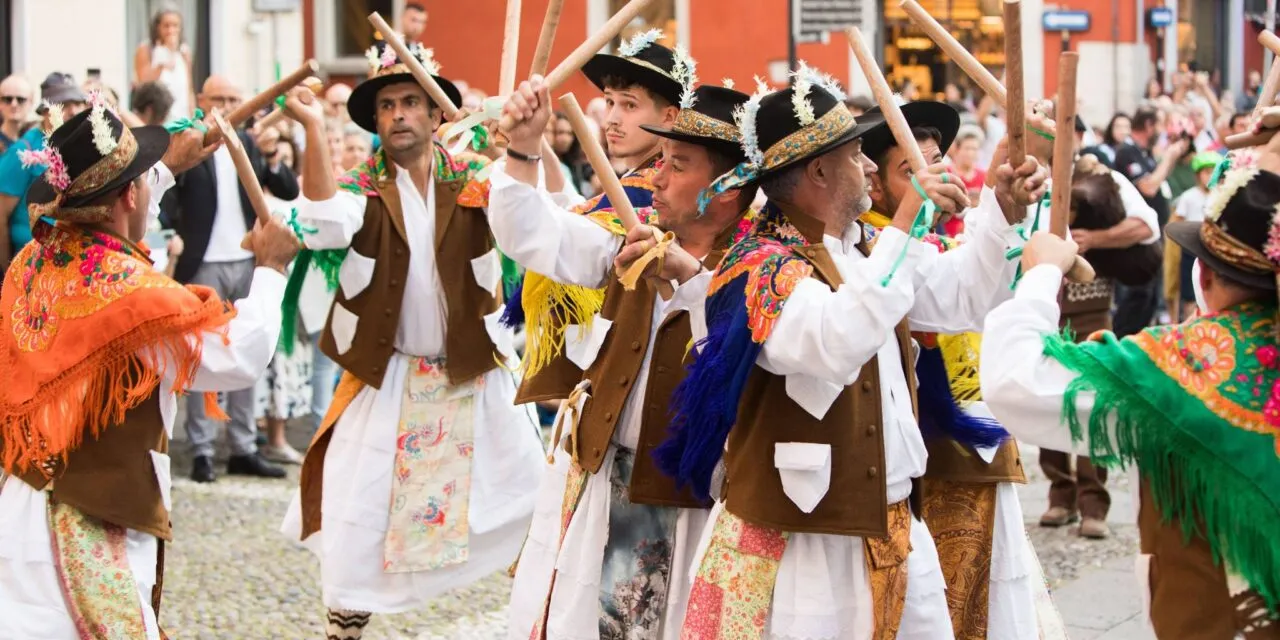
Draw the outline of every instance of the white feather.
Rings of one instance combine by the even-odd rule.
[[[729,89],[734,89],[735,84],[732,78],[727,78],[727,77],[722,80],[722,87]]]
[[[660,40],[664,35],[661,30],[655,28],[638,34],[628,41],[623,43],[619,48],[618,52],[620,56],[627,57],[633,57]]]
[[[761,77],[755,76],[757,89],[747,102],[734,110],[735,123],[738,127],[742,138],[742,149],[749,162],[759,167],[763,165],[764,160],[763,153],[759,148],[756,119],[762,98],[770,92],[770,88]]]
[[[698,79],[696,73],[696,61],[690,57],[683,47],[677,47],[674,52],[673,78],[682,85],[682,93],[680,99],[680,109],[692,108],[696,102],[695,87]]]

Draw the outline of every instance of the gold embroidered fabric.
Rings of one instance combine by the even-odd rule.
[[[681,109],[673,128],[674,132],[683,134],[707,137],[712,137],[729,142],[740,142],[740,133],[736,126],[711,117],[691,109]]]
[[[946,585],[948,604],[956,640],[984,640],[987,636],[987,624],[990,575],[997,485],[993,483],[969,483],[932,480],[926,476],[923,480],[922,515],[935,541]]]
[[[855,118],[843,104],[839,104],[811,124],[793,133],[771,146],[764,154],[764,169],[769,170],[812,152],[829,144],[849,131],[856,123]]]
[[[910,538],[911,514],[906,500],[889,506],[888,513],[888,535],[883,538],[864,538],[864,547],[867,558],[874,612],[875,627],[873,640],[892,640],[897,637],[903,614],[908,577],[907,558],[911,550]]]
[[[1255,249],[1244,244],[1222,230],[1216,223],[1206,222],[1200,225],[1199,236],[1209,250],[1216,255],[1239,267],[1250,269],[1263,273],[1269,273],[1275,270],[1275,265],[1264,255]]]
[[[70,198],[94,192],[117,178],[126,166],[132,163],[137,153],[137,142],[129,127],[124,127],[115,149],[78,176],[69,186],[66,193]]]

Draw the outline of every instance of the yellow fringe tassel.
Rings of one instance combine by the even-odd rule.
[[[551,363],[555,357],[563,352],[565,339],[564,330],[569,325],[580,325],[589,329],[603,304],[605,290],[558,283],[537,273],[526,272],[522,293],[522,302],[526,323],[526,344],[523,364],[526,376],[533,376]]]
[[[943,355],[952,394],[961,405],[981,400],[981,394],[979,374],[979,353],[981,341],[981,333],[965,333],[957,335],[938,335],[937,340]]]

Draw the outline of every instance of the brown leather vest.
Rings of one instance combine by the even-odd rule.
[[[864,364],[856,381],[844,389],[821,420],[815,418],[787,396],[784,376],[773,375],[758,366],[750,373],[739,403],[738,420],[730,433],[724,457],[726,479],[723,492],[729,512],[755,524],[785,531],[871,537],[885,537],[888,533],[882,405],[877,357]],[[790,442],[818,443],[831,445],[831,478],[828,492],[811,513],[803,513],[786,495],[774,460],[776,444]],[[815,268],[813,276],[835,289],[843,282],[822,240],[822,223],[793,211],[786,211],[789,220],[815,244],[795,249],[795,253]],[[915,405],[915,378],[909,331],[905,319],[896,330],[902,364]]]
[[[1113,283],[1108,279],[1100,277],[1089,283],[1064,282],[1059,297],[1059,304],[1061,309],[1060,328],[1070,328],[1077,340],[1083,340],[1096,331],[1112,329],[1111,306],[1113,294]]]
[[[578,429],[579,464],[590,473],[598,473],[615,432],[624,405],[631,394],[644,358],[653,319],[655,292],[647,279],[642,279],[633,291],[627,291],[616,278],[611,278],[600,315],[614,323],[595,361],[585,373],[585,379],[592,381],[591,395],[584,407]],[[692,336],[688,312],[682,311],[665,317],[654,338],[653,353],[645,386],[644,404],[633,409],[642,412],[642,423],[630,487],[630,499],[632,503],[694,508],[709,506],[694,498],[689,488],[678,490],[673,479],[661,473],[652,459],[652,451],[666,438],[670,417],[669,407],[672,394],[685,377],[686,367],[691,361],[690,343]],[[702,263],[713,270],[723,255],[723,251],[712,251]]]
[[[1016,442],[1012,437],[1001,444],[992,462],[988,464],[973,451],[950,438],[926,439],[926,445],[929,453],[926,477],[937,480],[983,484],[993,484],[1003,482],[1026,484],[1026,479]]]
[[[95,439],[87,436],[80,446],[70,453],[65,464],[59,462],[50,481],[37,468],[20,475],[10,468],[5,470],[37,490],[50,490],[52,499],[110,523],[153,535],[163,540],[172,540],[169,513],[165,508],[150,451],[168,454],[168,442],[159,405],[158,389],[137,407],[126,412],[123,422],[107,428]]]
[[[351,348],[339,355],[332,332],[333,310],[320,343],[321,350],[343,368],[371,387],[379,389],[392,354],[411,259],[394,163],[386,162],[386,173],[374,184],[379,197],[368,197],[363,224],[354,237],[350,249],[375,261],[371,283],[351,300],[340,287],[334,302],[359,317],[359,322]],[[501,300],[477,284],[470,262],[494,248],[485,214],[481,209],[458,206],[457,198],[466,181],[462,177],[449,181],[433,178],[435,193],[435,239],[436,264],[442,285],[446,312],[446,369],[451,385],[466,382],[496,367],[498,354],[485,329],[483,317],[497,309]],[[433,291],[421,291],[414,295],[438,295]]]
[[[1163,521],[1147,482],[1144,478],[1140,483],[1141,493],[1138,521],[1141,553],[1151,555],[1148,579],[1151,601],[1151,622],[1158,638],[1185,640],[1232,640],[1238,637],[1248,640],[1280,640],[1280,623],[1272,622],[1266,627],[1250,627],[1267,621],[1265,604],[1256,593],[1249,591],[1233,596],[1229,592],[1227,578],[1223,567],[1214,562],[1208,542],[1200,534],[1184,542],[1180,520]]]

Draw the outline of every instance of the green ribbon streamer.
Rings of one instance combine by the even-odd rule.
[[[1055,142],[1055,137],[1054,135],[1040,129],[1032,126],[1026,127],[1033,133],[1051,142]]]
[[[1017,227],[1015,232],[1025,241],[1029,241],[1031,235],[1038,227],[1042,209],[1046,208],[1050,206],[1050,190],[1047,189],[1042,199],[1037,204],[1032,223],[1029,227]],[[1016,266],[1015,274],[1010,286],[1011,290],[1015,289],[1023,274],[1020,258],[1023,253],[1023,246],[1018,246],[1007,251],[1005,256],[1007,260],[1020,260]]]
[[[1209,188],[1211,189],[1217,186],[1227,171],[1231,171],[1231,161],[1230,154],[1228,154],[1216,166],[1209,183]]]
[[[287,226],[293,231],[299,242],[305,244],[305,236],[317,234],[319,229],[308,227],[304,227],[298,220],[298,208],[293,208],[286,221]]]
[[[194,118],[185,118],[179,119],[164,125],[164,128],[172,135],[185,131],[193,128],[202,133],[207,133],[208,128],[201,120],[206,116],[201,109],[197,108],[194,113]]]
[[[924,199],[924,203],[920,207],[912,224],[909,235],[912,238],[918,240],[924,237],[932,227],[937,207],[935,203],[930,199],[914,175],[911,179],[911,183],[916,192]],[[903,262],[910,247],[910,242],[904,244],[903,248],[895,260],[889,272],[881,281],[881,287],[887,287]]]

